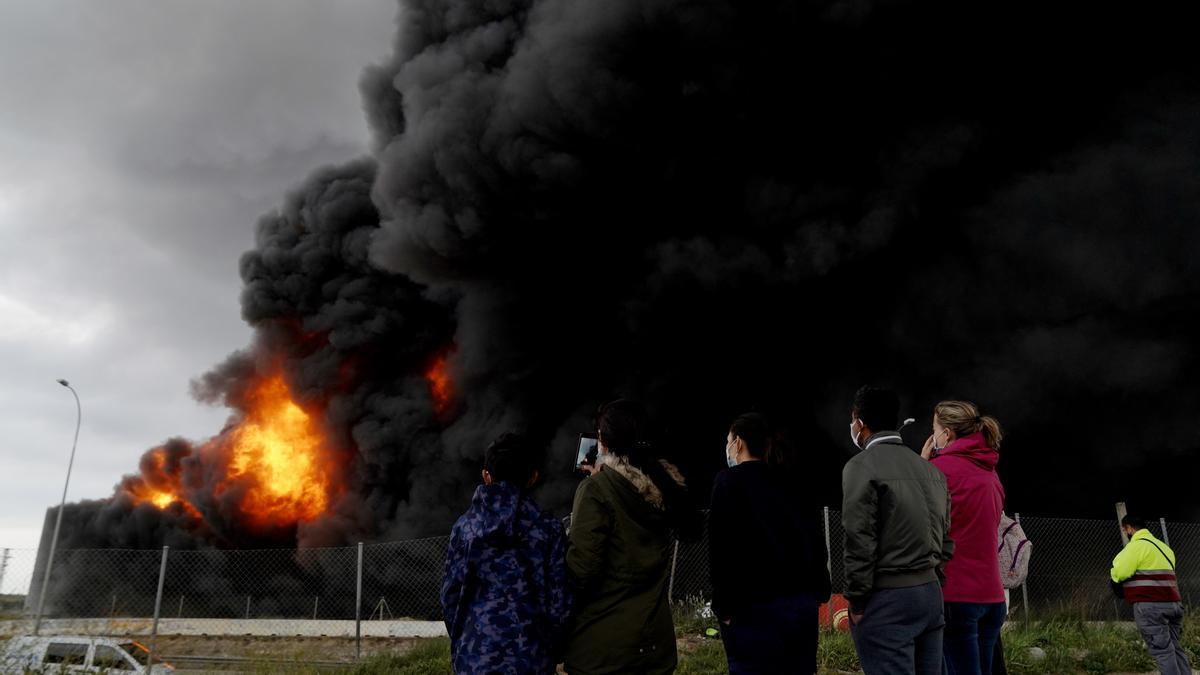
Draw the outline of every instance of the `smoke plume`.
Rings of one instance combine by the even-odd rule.
[[[197,398],[231,408],[230,427],[206,442],[174,439],[150,452],[113,498],[73,509],[64,546],[330,545],[443,532],[466,504],[485,444],[503,430],[522,428],[548,451],[542,501],[559,509],[569,502],[573,436],[589,429],[596,404],[619,395],[644,399],[661,427],[661,448],[684,468],[701,498],[720,462],[727,423],[750,408],[766,412],[797,447],[817,498],[836,506],[851,392],[866,381],[894,386],[917,423],[909,440],[919,446],[935,401],[956,396],[976,401],[1006,427],[1000,472],[1015,511],[1101,515],[1121,497],[1157,514],[1196,518],[1180,489],[1196,467],[1194,323],[1200,278],[1190,255],[1200,247],[1200,89],[1183,18],[1164,8],[1137,14],[1091,6],[1088,14],[1032,3],[540,1],[408,0],[401,5],[393,54],[365,71],[360,85],[375,144],[370,158],[318,170],[259,222],[255,247],[241,261],[243,317],[256,329],[255,342],[194,382]],[[245,520],[245,503],[255,486],[229,473],[228,441],[251,414],[254,388],[277,373],[319,430],[331,488],[321,515],[267,527]],[[163,508],[146,495],[179,495]]]

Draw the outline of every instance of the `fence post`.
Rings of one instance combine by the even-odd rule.
[[[184,601],[184,595],[180,594],[179,606],[177,616],[177,618],[181,618],[183,609]]]
[[[154,660],[154,655],[157,645],[157,637],[165,577],[167,565],[169,546],[163,546],[162,551],[160,567],[160,572],[158,580],[154,612],[151,635],[150,648],[148,651],[147,663],[147,671],[152,671]]]
[[[1025,621],[1027,625],[1030,623],[1030,615],[1029,596],[1027,586],[1027,576],[1025,581],[1024,579],[1021,586],[1022,594],[1022,601],[1025,617]],[[1015,513],[1014,519],[1019,526],[1021,521],[1019,513]]]
[[[1127,511],[1125,502],[1117,502],[1115,507],[1116,511],[1118,529],[1122,542],[1123,547],[1129,543],[1128,537],[1124,531],[1121,522],[1127,514]]]
[[[0,557],[0,593],[2,593],[3,583],[10,557],[10,548],[4,548],[2,554]]]
[[[674,543],[674,548],[672,557],[670,577],[669,576],[668,599],[669,605],[673,605],[673,586],[676,572],[676,568],[679,546],[679,541],[677,538]]]
[[[1169,536],[1165,519],[1160,517],[1160,525],[1164,543],[1170,548],[1170,543]]]
[[[251,597],[249,594],[247,597],[246,604],[245,618],[249,621],[250,615],[251,601]]]
[[[832,583],[832,569],[830,519],[830,511],[828,506],[823,507],[824,521],[824,531],[827,556],[827,572],[830,576],[830,580]],[[827,603],[827,610],[830,628],[833,628],[833,615],[834,617],[832,597]]]
[[[362,585],[363,561],[363,543],[359,542],[357,546],[357,582],[355,615],[356,631],[356,659],[361,659],[361,607]]]
[[[319,601],[319,596],[314,596],[314,602],[313,621],[317,620]]]

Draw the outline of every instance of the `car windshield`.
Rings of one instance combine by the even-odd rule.
[[[138,664],[144,666],[148,665],[149,653],[148,649],[138,642],[128,642],[119,645],[122,649],[132,656]]]

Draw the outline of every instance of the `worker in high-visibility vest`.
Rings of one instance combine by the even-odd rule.
[[[1190,664],[1181,644],[1182,625],[1184,613],[1177,582],[1175,553],[1164,543],[1151,534],[1144,519],[1127,514],[1121,521],[1122,529],[1130,541],[1113,560],[1111,579],[1122,586],[1124,599],[1132,606],[1136,624],[1163,675],[1182,675],[1191,673]]]

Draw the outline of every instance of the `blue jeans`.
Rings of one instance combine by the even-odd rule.
[[[851,627],[851,634],[865,675],[939,675],[942,671],[943,606],[941,587],[937,581],[907,588],[877,590],[867,601],[862,620]]]
[[[1005,602],[984,603],[945,602],[945,618],[944,655],[947,675],[992,675],[992,665],[995,648],[1006,614]]]
[[[818,602],[811,596],[803,594],[753,603],[745,610],[734,615],[730,624],[721,624],[721,634],[731,675],[809,675],[816,672],[816,656],[818,637]]]

